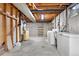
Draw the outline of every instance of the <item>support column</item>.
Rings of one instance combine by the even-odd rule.
[[[7,37],[6,33],[7,35],[6,28],[6,17],[7,16],[3,15],[3,22],[2,20],[3,24],[3,32],[4,40],[5,44],[4,45],[5,51],[8,51],[7,44]],[[6,11],[6,5],[5,3],[3,8],[5,9],[3,9],[5,13]]]
[[[11,35],[12,46],[14,47],[13,40],[13,22],[12,18],[11,18],[10,23]],[[13,8],[11,4],[11,16],[13,15]]]

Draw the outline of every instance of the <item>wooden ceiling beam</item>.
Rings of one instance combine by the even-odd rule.
[[[55,16],[56,16],[61,13],[62,11],[66,9],[66,7],[68,7],[70,5],[70,3],[34,3],[37,8],[37,9],[36,8],[33,8],[33,4],[31,3],[31,4],[27,4],[33,15],[34,15],[35,18],[36,18],[36,22],[42,22],[43,23],[43,22],[51,22]],[[45,20],[44,21],[40,21],[41,18],[41,16],[39,15],[44,14],[45,15]],[[38,10],[37,10],[38,9]]]
[[[66,6],[70,5],[70,3],[34,3],[35,5],[39,7],[40,6],[57,6],[61,5]],[[32,3],[31,5],[27,4],[28,6],[32,6]]]
[[[40,9],[44,9],[42,10],[51,9],[55,9],[60,10],[65,9],[66,6],[60,6],[62,7],[58,6],[49,6],[43,7],[41,6],[36,8]],[[32,10],[36,10],[37,9],[33,9],[33,7],[29,7],[31,11]]]
[[[50,5],[44,5],[46,6],[38,5],[40,6],[35,6],[39,8],[40,7],[59,7],[61,5],[52,5],[48,6]],[[68,5],[62,5],[61,3],[62,7],[66,6]],[[30,6],[29,5],[29,7],[30,7]]]

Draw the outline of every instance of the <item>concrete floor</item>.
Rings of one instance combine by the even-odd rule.
[[[42,37],[35,37],[37,38],[33,37],[32,38],[31,37],[29,41],[26,41],[22,42],[22,46],[21,47],[17,47],[8,52],[7,52],[1,56],[58,56],[59,55],[55,47],[56,46],[50,46],[52,45],[48,44],[46,38]]]

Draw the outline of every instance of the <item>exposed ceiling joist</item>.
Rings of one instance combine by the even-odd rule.
[[[40,6],[45,6],[43,7],[50,6],[59,6],[60,5],[67,6],[71,3],[34,3],[35,5],[39,7]],[[33,3],[28,3],[29,6],[32,6]]]
[[[45,8],[47,7],[38,7],[38,8],[43,10],[50,9],[54,9],[61,10],[66,8],[66,6],[64,7],[54,7],[50,6],[52,7],[48,6],[50,7]],[[32,10],[37,10],[32,8],[32,7],[29,7],[31,11]]]
[[[70,3],[29,3],[27,4],[30,9],[32,13],[35,17],[37,22],[48,22],[52,21],[53,18],[59,14],[64,10],[70,5],[72,4]],[[41,21],[41,17],[42,13],[44,15],[44,19],[45,20]]]

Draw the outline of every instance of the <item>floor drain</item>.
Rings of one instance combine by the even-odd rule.
[[[43,48],[45,48],[45,46],[40,46]]]

